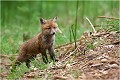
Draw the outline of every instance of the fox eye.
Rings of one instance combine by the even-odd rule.
[[[57,27],[52,27],[55,29]]]
[[[49,26],[47,29],[51,29]]]

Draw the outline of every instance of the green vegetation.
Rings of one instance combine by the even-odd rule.
[[[24,73],[28,72],[36,68],[38,69],[39,68],[41,70],[43,70],[47,68],[48,66],[49,68],[49,64],[46,64],[42,62],[40,64],[40,60],[39,62],[37,59],[33,60],[32,59],[31,66],[29,69],[27,68],[25,63],[21,64],[18,68],[18,66],[15,68],[17,69],[10,73],[10,75],[6,78],[11,79],[19,79],[23,77]]]
[[[89,24],[84,18],[85,16],[89,17],[93,24],[96,24],[95,18],[98,16],[103,15],[118,17],[119,15],[119,2],[117,1],[79,1],[78,4],[78,9],[76,9],[76,6],[77,2],[75,1],[2,1],[1,4],[1,36],[1,44],[2,50],[1,48],[1,53],[6,54],[15,54],[18,52],[19,44],[20,46],[23,42],[23,34],[26,32],[30,33],[29,35],[32,37],[39,33],[40,31],[40,27],[39,18],[42,17],[46,19],[51,18],[55,17],[53,16],[58,16],[58,22],[59,26],[63,33],[62,35],[58,33],[56,36],[56,39],[55,46],[67,43],[70,41],[70,36],[69,27],[73,24],[77,25],[76,24],[76,22],[73,22],[77,20],[77,24],[78,26],[76,30],[77,30],[75,36],[76,34],[76,39],[79,39],[80,36],[84,31],[89,30],[91,30],[88,28],[91,28]],[[74,41],[75,38],[71,36],[71,41]],[[77,15],[77,19],[76,17]],[[74,25],[73,27],[75,27]],[[79,11],[76,11],[77,10]]]
[[[10,73],[10,76],[9,74],[8,79],[20,79],[23,75],[25,72],[29,71],[31,70],[27,68],[25,64],[20,65],[19,67],[17,67],[15,71]]]
[[[106,25],[105,23],[104,28],[109,30],[112,31],[119,31],[120,25],[119,24],[119,20],[114,20],[108,19],[110,20],[106,20]]]
[[[18,51],[19,47],[23,42],[23,34],[26,33],[30,33],[28,34],[31,38],[34,36],[40,32],[41,32],[39,19],[41,17],[45,19],[48,19],[53,18],[56,16],[58,16],[58,20],[59,28],[61,29],[62,33],[63,34],[57,33],[56,36],[55,46],[61,45],[70,42],[76,42],[77,39],[79,39],[83,32],[88,31],[93,31],[90,25],[86,19],[84,18],[87,17],[88,17],[94,25],[100,24],[101,26],[102,24],[102,28],[106,28],[105,24],[106,25],[109,24],[109,30],[119,30],[119,21],[117,20],[113,21],[109,21],[103,20],[101,24],[99,20],[97,22],[96,18],[99,16],[105,15],[106,16],[117,17],[117,19],[120,15],[119,14],[119,1],[92,1],[88,0],[88,1],[45,1],[1,1],[1,34],[0,43],[1,41],[0,47],[1,45],[0,53],[5,54],[18,54]],[[23,64],[19,67],[17,67],[17,71],[16,71],[12,73],[7,77],[10,79],[16,78],[20,78],[24,73],[30,70],[24,65],[26,64]],[[32,63],[33,66],[42,69],[49,67],[49,63],[48,65],[44,65],[44,63],[41,63],[37,60],[32,61]],[[94,45],[90,44],[89,43],[87,47],[90,49],[94,49]],[[110,27],[113,25],[115,25],[115,27]]]

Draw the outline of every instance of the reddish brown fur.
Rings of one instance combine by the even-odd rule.
[[[26,62],[26,66],[28,67],[30,66],[29,62],[30,64],[30,59],[34,58],[34,56],[35,58],[37,54],[41,53],[43,58],[43,60],[46,64],[46,62],[48,62],[48,60],[46,55],[46,51],[47,49],[49,53],[52,60],[56,59],[55,58],[54,51],[52,46],[53,46],[54,39],[55,37],[54,33],[56,33],[58,26],[56,22],[56,18],[55,18],[51,20],[48,20],[40,19],[42,27],[40,28],[42,28],[42,32],[37,35],[31,39],[22,44],[19,51],[19,55],[15,63],[15,64],[19,64],[23,62]],[[44,61],[46,59],[47,61]]]

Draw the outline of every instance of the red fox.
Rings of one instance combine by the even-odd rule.
[[[54,61],[56,60],[54,52],[53,45],[55,37],[56,32],[59,31],[61,33],[60,29],[58,27],[57,21],[57,17],[54,18],[49,20],[46,20],[42,18],[40,18],[41,28],[42,32],[37,35],[31,39],[27,41],[23,44],[21,46],[19,50],[19,55],[16,60],[12,67],[15,68],[17,64],[18,65],[19,65],[24,62],[25,62],[27,67],[29,68],[30,67],[30,63],[31,59],[35,58],[37,54],[41,53],[42,55],[43,61],[44,63],[48,63],[48,60],[46,52],[47,49],[49,53],[52,60]]]

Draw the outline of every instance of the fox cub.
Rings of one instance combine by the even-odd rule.
[[[61,34],[61,32],[58,27],[57,22],[57,17],[54,18],[49,20],[46,20],[42,18],[40,19],[41,27],[42,32],[37,35],[31,39],[27,41],[23,44],[21,46],[19,50],[19,55],[13,65],[12,68],[14,68],[18,65],[19,65],[24,62],[25,62],[27,67],[29,68],[30,67],[30,63],[31,59],[35,58],[37,54],[41,53],[42,54],[42,58],[45,64],[46,63],[48,62],[47,53],[46,55],[46,51],[47,49],[50,55],[50,57],[53,61],[57,61],[56,60],[54,52],[53,45],[55,39],[55,35],[57,31],[60,31]]]

